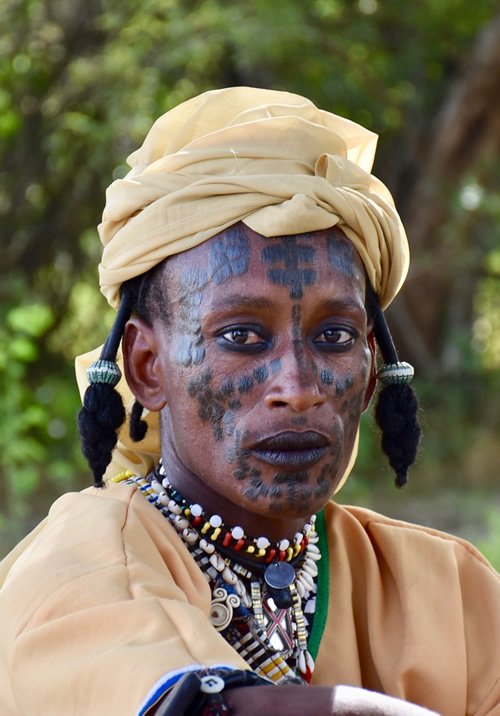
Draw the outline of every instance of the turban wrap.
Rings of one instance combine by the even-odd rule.
[[[121,283],[144,273],[169,256],[198,245],[239,221],[266,237],[290,235],[338,226],[355,246],[383,308],[391,302],[406,277],[409,259],[407,238],[387,187],[370,173],[378,136],[353,122],[317,108],[311,101],[293,93],[245,87],[208,91],[170,110],[154,123],[142,146],[127,159],[131,169],[124,178],[114,181],[108,189],[99,234],[104,247],[99,270],[101,291],[113,307],[118,306]],[[120,465],[137,468],[146,453],[146,470],[160,452],[155,416],[150,416],[149,436],[129,454],[132,463],[123,460]],[[80,373],[93,356],[88,354],[77,362]],[[85,380],[79,375],[80,388],[85,388]],[[126,395],[127,389],[121,380],[120,389]],[[123,453],[123,444],[116,449]]]

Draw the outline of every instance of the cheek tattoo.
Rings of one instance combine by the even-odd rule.
[[[347,375],[342,379],[336,378],[330,370],[324,369],[320,373],[320,379],[323,384],[330,386],[334,385],[335,389],[336,395],[340,397],[348,390],[354,385],[354,377],[351,375]]]
[[[269,371],[266,365],[261,365],[263,366],[259,366],[253,370],[253,377],[257,383],[261,384],[265,382],[269,376]]]
[[[253,387],[254,383],[252,376],[241,376],[237,381],[238,391],[241,393],[247,393],[251,391]]]
[[[272,375],[276,375],[281,369],[281,359],[277,358],[270,361],[270,367]]]
[[[216,440],[222,440],[223,434],[222,422],[226,411],[224,405],[216,399],[211,387],[212,374],[210,370],[206,370],[202,374],[191,380],[188,386],[188,392],[190,396],[196,398],[199,404],[199,416],[203,421],[211,424],[214,436]]]
[[[302,298],[304,286],[313,284],[316,280],[316,272],[311,268],[301,267],[301,264],[311,264],[314,259],[315,251],[314,247],[303,244],[298,244],[296,237],[286,237],[281,239],[279,244],[275,243],[263,249],[262,254],[262,259],[265,263],[276,264],[283,264],[283,266],[270,268],[267,275],[274,284],[290,288],[290,297],[294,299]]]

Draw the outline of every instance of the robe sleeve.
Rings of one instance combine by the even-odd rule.
[[[116,485],[100,490],[90,488],[82,493],[69,493],[54,503],[43,529],[10,568],[0,592],[0,702],[4,716],[37,715],[122,716],[144,714],[159,695],[185,671],[201,667],[249,668],[246,664],[215,630],[209,621],[210,593],[207,582],[168,522],[134,487]]]

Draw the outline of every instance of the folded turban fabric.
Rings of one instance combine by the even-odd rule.
[[[240,221],[265,237],[289,235],[338,226],[355,245],[383,308],[395,297],[407,274],[409,259],[407,238],[388,189],[371,172],[378,136],[351,121],[322,110],[304,97],[286,92],[246,87],[236,87],[206,92],[172,109],[155,122],[141,147],[127,159],[132,171],[110,185],[99,233],[104,249],[99,269],[101,290],[111,305],[117,308],[121,283],[146,272],[167,257],[199,244]],[[160,442],[157,413],[147,413],[148,435],[138,444],[131,442],[126,425],[122,428],[106,479],[126,468],[145,475],[160,457]],[[82,395],[87,385],[85,370],[98,356],[97,350],[77,358],[77,378]],[[134,399],[123,378],[117,386],[129,410]],[[356,444],[346,478],[358,451]]]
[[[144,273],[167,257],[199,244],[239,221],[265,236],[289,235],[339,226],[356,247],[383,308],[387,306],[399,290],[408,270],[408,246],[406,236],[388,189],[370,173],[378,136],[353,122],[317,108],[311,101],[292,93],[246,87],[235,87],[207,92],[172,109],[155,122],[141,147],[127,159],[132,170],[122,179],[114,181],[109,188],[99,233],[104,249],[99,270],[101,290],[111,305],[118,306],[120,285],[125,281]]]

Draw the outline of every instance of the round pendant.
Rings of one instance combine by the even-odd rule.
[[[269,565],[265,570],[264,575],[264,579],[267,585],[273,589],[285,589],[293,583],[295,579],[295,571],[291,564],[284,562],[277,562]]]

